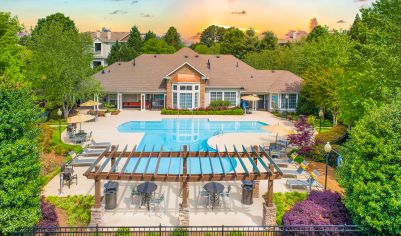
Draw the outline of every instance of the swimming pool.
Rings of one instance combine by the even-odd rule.
[[[223,133],[250,133],[268,132],[261,129],[268,124],[257,121],[211,121],[206,118],[182,119],[172,119],[163,119],[160,121],[131,121],[122,124],[117,128],[120,133],[145,133],[140,143],[137,148],[137,150],[141,151],[145,148],[145,151],[151,151],[154,146],[155,151],[160,150],[161,145],[164,151],[179,151],[183,145],[187,145],[190,151],[198,151],[215,150],[207,145],[207,140],[211,137]]]

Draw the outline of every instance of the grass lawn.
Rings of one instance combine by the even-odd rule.
[[[57,154],[65,155],[66,154],[70,151],[72,150],[77,153],[81,152],[82,151],[82,147],[79,145],[72,145],[63,143],[60,138],[61,134],[60,135],[60,130],[63,132],[66,128],[66,126],[61,125],[61,129],[57,126],[54,126],[50,127],[51,131],[50,141],[50,145],[56,153]]]

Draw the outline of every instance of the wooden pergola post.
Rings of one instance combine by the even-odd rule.
[[[183,173],[182,192],[182,208],[187,208],[188,206],[188,199],[189,191],[187,177],[187,155],[188,157],[187,147],[185,144],[183,147]]]
[[[95,203],[94,208],[101,208],[101,181],[99,177],[96,177],[95,180]],[[97,165],[95,167],[95,172],[97,172],[101,166]]]
[[[273,206],[273,181],[274,177],[272,176],[270,176],[268,180],[268,187],[267,192],[266,205],[269,207]],[[274,173],[274,168],[273,164],[269,164],[269,168],[272,173]]]

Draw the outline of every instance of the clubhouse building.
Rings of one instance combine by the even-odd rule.
[[[211,101],[220,100],[230,101],[232,106],[240,106],[242,96],[247,95],[254,95],[260,98],[256,105],[256,109],[261,110],[295,111],[302,79],[289,71],[277,70],[258,70],[252,67],[231,55],[205,55],[199,54],[190,49],[185,47],[173,54],[143,54],[128,62],[116,62],[93,76],[101,83],[106,94],[105,101],[115,104],[117,109],[134,108],[142,110],[168,108],[187,109],[206,108]]]

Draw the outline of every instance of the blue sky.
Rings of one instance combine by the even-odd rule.
[[[114,31],[129,31],[132,25],[137,25],[142,32],[150,30],[162,35],[171,25],[176,27],[184,38],[189,38],[193,37],[209,25],[234,26],[241,28],[247,28],[252,27],[260,32],[271,30],[281,37],[290,29],[300,29],[307,30],[310,19],[316,17],[319,23],[337,29],[349,27],[359,9],[370,5],[372,0],[1,0],[1,11],[7,11],[17,16],[27,28],[36,24],[37,20],[55,12],[61,12],[73,19],[81,31],[96,31],[104,26]]]

